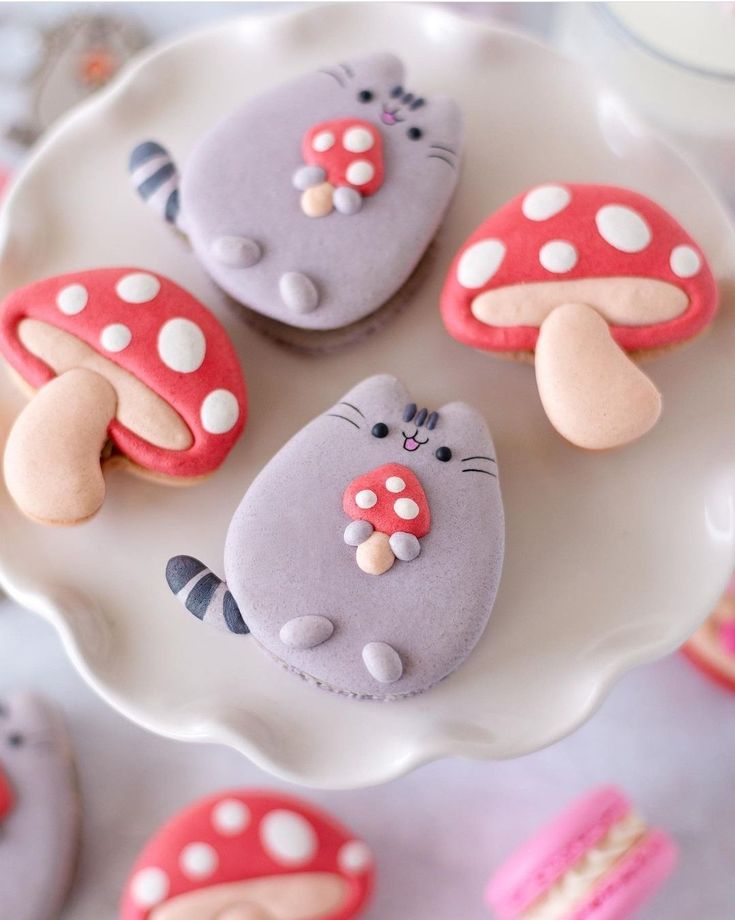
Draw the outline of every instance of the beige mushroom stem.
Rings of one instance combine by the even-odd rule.
[[[391,568],[396,558],[390,546],[388,534],[375,530],[366,541],[358,545],[356,552],[356,560],[358,566],[364,573],[378,575],[383,574]]]
[[[30,517],[41,522],[60,525],[76,523],[90,517],[98,511],[104,499],[105,487],[99,457],[107,438],[107,429],[117,410],[116,390],[104,377],[88,369],[74,369],[54,378],[37,393],[17,418],[7,440],[4,457],[4,473],[8,491],[20,509]]]
[[[301,197],[301,207],[304,214],[310,217],[319,217],[328,215],[333,209],[333,199],[335,188],[330,182],[323,182],[318,185],[307,188],[303,193]]]
[[[212,920],[276,920],[275,916],[271,913],[263,908],[255,904],[243,904],[231,906],[227,908],[222,912],[216,915]]]
[[[595,309],[585,303],[568,303],[556,307],[542,322],[535,352],[535,367],[538,390],[547,416],[558,432],[575,445],[589,449],[607,449],[624,445],[642,436],[657,422],[661,412],[661,396],[654,385],[630,359],[614,340],[607,322]]]

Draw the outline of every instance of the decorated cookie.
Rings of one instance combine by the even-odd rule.
[[[137,269],[116,268],[91,270],[47,279],[12,292],[0,306],[0,350],[15,371],[36,393],[14,423],[5,446],[4,471],[6,486],[19,508],[36,521],[53,524],[74,524],[92,516],[103,505],[105,486],[102,470],[107,461],[122,459],[150,475],[179,482],[206,476],[222,463],[243,429],[247,412],[246,393],[239,362],[223,327],[194,297],[165,277]]]
[[[121,909],[121,920],[350,920],[359,916],[369,900],[374,880],[373,861],[368,847],[331,817],[299,799],[265,791],[237,790],[213,795],[193,805],[174,817],[149,841],[133,869],[126,886]]]
[[[171,589],[193,615],[236,634],[250,633],[279,663],[318,686],[356,698],[391,700],[422,692],[459,667],[481,636],[494,603],[503,561],[504,525],[495,451],[483,417],[466,404],[455,402],[431,412],[414,404],[404,386],[391,376],[376,376],[363,381],[288,442],[253,482],[231,521],[225,546],[225,584],[198,560],[182,555],[171,560],[166,573]]]
[[[665,831],[650,828],[636,812],[626,795],[614,787],[602,787],[588,793],[575,802],[513,854],[491,879],[486,892],[487,901],[500,920],[628,920],[656,891],[673,870],[677,857],[677,848]]]
[[[404,87],[404,67],[392,54],[375,54],[359,60],[328,67],[255,97],[209,131],[189,155],[180,178],[170,154],[157,142],[144,142],[134,150],[129,164],[135,188],[158,215],[183,230],[208,274],[237,302],[288,327],[325,332],[357,323],[391,300],[413,272],[436,233],[455,186],[462,141],[462,119],[455,101],[442,96],[423,96]]]
[[[542,185],[518,196],[494,213],[469,237],[455,257],[444,286],[441,307],[446,328],[458,340],[470,346],[515,357],[533,357],[539,393],[548,418],[560,434],[574,444],[587,449],[615,448],[642,437],[657,421],[661,411],[661,394],[631,359],[674,346],[699,334],[712,320],[719,300],[715,280],[700,248],[671,216],[649,199],[633,191],[606,185]]]
[[[735,693],[735,575],[728,586],[711,615],[681,649],[689,660],[716,683]]]
[[[16,695],[0,702],[0,917],[16,920],[54,920],[60,916],[61,908],[72,882],[76,864],[80,826],[80,808],[70,744],[60,716],[47,703],[32,695]]]

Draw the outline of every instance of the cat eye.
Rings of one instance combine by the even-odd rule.
[[[421,129],[417,127],[409,127],[406,133],[410,140],[418,140],[424,135]]]
[[[357,97],[359,101],[363,103],[367,103],[371,102],[374,98],[374,93],[369,90],[363,90],[358,93]]]
[[[15,733],[8,735],[7,740],[8,744],[13,747],[18,747],[22,746],[24,742],[24,738],[22,734],[18,733]]]
[[[435,450],[435,457],[442,462],[448,462],[452,457],[452,453],[451,449],[445,446],[441,446]]]
[[[384,423],[380,422],[375,424],[372,429],[371,432],[372,435],[377,438],[383,438],[387,436],[389,432],[388,426]]]

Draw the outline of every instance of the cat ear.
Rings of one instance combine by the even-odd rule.
[[[357,59],[347,64],[354,72],[354,81],[366,80],[374,83],[373,89],[378,89],[380,84],[385,84],[387,89],[403,83],[405,76],[405,68],[402,61],[395,54],[384,52]],[[366,85],[367,90],[372,87]]]
[[[406,404],[410,402],[409,392],[402,382],[392,375],[384,374],[370,377],[360,382],[342,397],[342,401],[352,403],[367,415],[368,411],[381,413],[402,412]]]
[[[494,457],[494,449],[492,437],[484,416],[467,403],[456,401],[443,406],[439,411],[439,421],[435,434],[440,438],[442,433],[446,431],[448,440],[454,440],[460,450],[468,449],[474,452],[479,451],[491,451],[490,455]]]

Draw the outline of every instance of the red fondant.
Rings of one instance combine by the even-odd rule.
[[[377,468],[353,480],[344,492],[343,501],[343,508],[346,514],[354,520],[364,520],[369,522],[375,530],[390,535],[399,532],[409,533],[420,539],[430,531],[431,519],[429,503],[422,486],[416,475],[408,468],[400,464],[392,463]],[[411,520],[402,519],[394,512],[394,503],[401,498],[413,499],[419,507],[419,515]],[[356,495],[363,490],[371,490],[377,497],[377,502],[372,508],[362,509],[355,502]],[[406,488],[399,493],[390,492],[386,486],[386,480],[390,477],[398,477],[405,482]]]
[[[14,796],[12,788],[6,775],[0,765],[0,822],[9,814],[13,807],[14,803]]]
[[[76,272],[39,281],[11,293],[0,306],[0,351],[19,374],[36,389],[40,388],[54,377],[54,372],[42,361],[25,350],[18,338],[17,326],[25,318],[40,320],[76,336],[112,362],[132,373],[170,404],[186,423],[193,435],[193,445],[186,451],[167,450],[150,444],[115,420],[109,425],[109,437],[121,453],[143,468],[169,476],[196,477],[210,473],[222,463],[242,431],[247,417],[246,388],[238,358],[224,329],[213,315],[192,295],[167,278],[146,269],[132,268],[109,268]],[[200,369],[190,373],[176,372],[164,364],[157,352],[158,332],[167,320],[180,317],[191,320],[200,328],[206,338],[206,353]],[[240,409],[239,419],[231,430],[223,434],[212,434],[204,431],[199,412],[205,397],[214,389],[228,389],[237,399]],[[158,294],[149,302],[137,304],[124,302],[116,295],[116,284],[126,275],[139,272],[154,275],[162,285]],[[58,310],[56,296],[65,286],[81,283],[89,293],[87,306],[78,314],[69,316]],[[130,328],[133,340],[122,352],[106,352],[100,345],[100,335],[105,326],[120,322]]]
[[[352,834],[329,815],[296,798],[259,790],[234,790],[207,797],[181,812],[164,825],[148,843],[133,868],[124,892],[121,907],[121,920],[145,920],[153,910],[137,906],[133,901],[131,887],[137,873],[150,867],[165,871],[169,882],[168,901],[186,893],[217,885],[292,873],[335,873],[344,879],[347,889],[346,901],[335,911],[324,916],[323,920],[348,920],[358,915],[368,901],[374,883],[374,869],[371,863],[360,871],[346,872],[340,867],[339,852],[344,845],[355,840]],[[296,813],[305,819],[314,830],[318,843],[314,856],[307,862],[289,867],[275,860],[263,846],[259,833],[261,822],[269,812],[283,809]],[[217,853],[218,865],[216,871],[205,879],[194,882],[182,872],[179,860],[183,849],[191,843],[204,843],[213,847]],[[224,800],[236,800],[245,806],[249,814],[247,826],[239,833],[225,835],[216,830],[212,818],[215,807]]]
[[[509,201],[480,225],[465,242],[453,260],[441,295],[441,311],[446,328],[454,338],[470,346],[491,351],[532,351],[535,347],[539,329],[531,326],[495,327],[480,322],[471,313],[471,302],[484,291],[525,283],[612,277],[651,277],[676,285],[688,295],[689,305],[683,314],[667,322],[645,326],[610,325],[616,343],[628,351],[649,350],[674,344],[692,338],[712,320],[717,308],[718,296],[716,282],[701,250],[681,226],[663,209],[645,196],[626,189],[600,185],[563,184],[571,194],[571,202],[561,212],[546,220],[536,221],[526,218],[522,212],[522,203],[529,190]],[[623,253],[607,243],[596,229],[595,215],[602,206],[615,204],[632,208],[644,218],[652,233],[651,243],[640,253]],[[499,239],[506,247],[506,254],[498,270],[484,287],[470,290],[462,287],[457,280],[457,268],[462,254],[473,244],[484,239]],[[568,241],[577,248],[578,262],[571,271],[561,274],[548,271],[540,263],[539,252],[543,244],[553,240]],[[699,273],[690,278],[680,278],[671,269],[669,261],[672,250],[679,245],[691,246],[703,257]]]
[[[358,119],[341,119],[319,123],[308,130],[304,136],[302,143],[302,154],[306,164],[318,166],[325,170],[327,180],[335,187],[346,186],[357,190],[364,196],[372,196],[381,186],[384,179],[384,168],[382,144],[382,136],[379,129],[368,122]],[[368,131],[373,138],[373,145],[370,150],[363,152],[353,152],[345,149],[342,142],[344,134],[348,129],[353,127],[362,128]],[[361,185],[350,183],[347,178],[347,170],[352,163],[359,160],[367,161],[373,166],[374,174],[370,181]],[[312,143],[315,136],[324,131],[330,131],[335,136],[335,143],[330,149],[322,152],[314,150]]]

